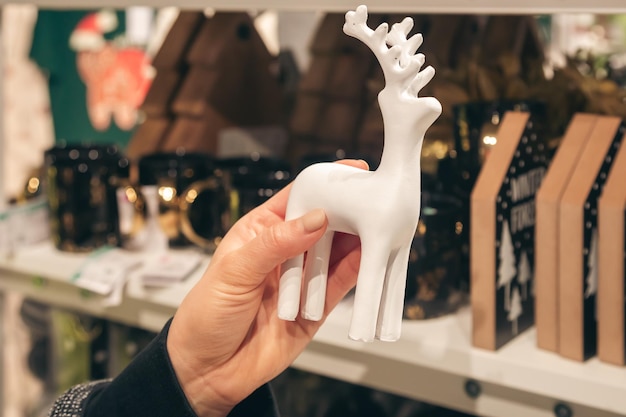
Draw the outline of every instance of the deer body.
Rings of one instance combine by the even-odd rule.
[[[386,85],[378,97],[383,118],[385,143],[379,167],[374,171],[365,171],[344,165],[328,163],[315,164],[302,171],[294,182],[287,207],[286,220],[298,217],[315,208],[323,208],[329,220],[328,232],[308,253],[305,266],[304,255],[288,260],[282,267],[279,289],[278,314],[282,319],[295,320],[299,310],[305,319],[320,320],[323,315],[329,259],[334,231],[349,233],[360,236],[362,250],[349,335],[354,340],[370,341],[376,338],[387,341],[397,340],[400,335],[408,260],[411,244],[419,220],[421,185],[420,156],[424,133],[441,113],[441,104],[433,97],[417,97],[417,92],[435,75],[432,67],[419,71],[424,61],[423,55],[414,53],[421,42],[421,35],[405,38],[414,23],[408,18],[394,26],[389,34],[385,23],[373,31],[366,26],[367,14],[366,6],[360,6],[357,10],[346,14],[345,32],[360,39],[370,47],[377,57],[385,74]]]

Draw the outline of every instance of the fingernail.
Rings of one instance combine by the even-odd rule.
[[[362,159],[359,159],[359,162],[362,162],[365,166],[365,168],[363,169],[369,170],[370,167],[369,166],[368,162]]]
[[[301,220],[304,228],[307,233],[310,233],[318,230],[323,227],[326,221],[326,217],[325,212],[321,209],[315,209],[302,216]]]

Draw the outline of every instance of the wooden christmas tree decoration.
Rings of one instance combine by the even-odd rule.
[[[362,253],[349,336],[354,340],[371,341],[375,338],[387,341],[395,341],[400,337],[409,251],[419,218],[421,185],[420,154],[424,134],[441,113],[441,104],[434,97],[418,97],[418,93],[435,76],[432,66],[420,71],[425,61],[424,54],[415,54],[422,41],[421,33],[407,38],[414,22],[410,17],[392,26],[390,32],[385,22],[372,31],[367,25],[367,7],[359,6],[356,10],[348,12],[345,17],[344,32],[360,40],[372,50],[383,70],[386,84],[378,97],[385,125],[385,145],[379,167],[374,171],[365,171],[343,165],[328,163],[315,164],[302,171],[294,181],[287,208],[286,219],[296,218],[315,208],[324,208],[329,221],[328,233],[308,252],[303,278],[304,254],[289,260],[283,265],[280,279],[278,309],[279,318],[294,321],[299,311],[306,320],[321,320],[324,310],[328,264],[334,232],[338,231],[358,235],[361,240]]]

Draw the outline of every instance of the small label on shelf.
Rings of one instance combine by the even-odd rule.
[[[75,275],[71,279],[73,283],[79,287],[101,295],[108,295],[112,297],[107,304],[114,305],[121,303],[121,296],[123,287],[131,270],[137,267],[142,263],[142,259],[117,248],[105,247],[91,254],[85,263]]]
[[[201,260],[201,255],[193,252],[178,252],[170,251],[158,255],[147,261],[145,267],[141,272],[142,281],[145,285],[152,286],[163,286],[182,281],[197,268]]]
[[[48,211],[47,204],[43,201],[30,204],[18,208],[11,213],[10,229],[10,233],[12,244],[15,249],[35,243],[41,242],[49,237]]]
[[[19,248],[43,241],[49,237],[48,208],[46,203],[42,198],[28,203],[12,207],[7,210],[0,213],[0,256],[9,256]]]

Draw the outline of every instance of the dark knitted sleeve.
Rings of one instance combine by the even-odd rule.
[[[108,385],[110,381],[109,380],[97,381],[74,386],[58,397],[49,412],[48,417],[79,417],[83,415],[86,400],[92,395]]]
[[[166,350],[166,340],[170,321],[159,335],[123,370],[121,374],[112,380],[95,382],[74,387],[69,390],[58,399],[50,413],[49,417],[162,417],[197,417],[188,402],[177,380]],[[274,398],[268,385],[264,385],[235,407],[229,416],[234,417],[250,416],[273,417],[278,416]]]

